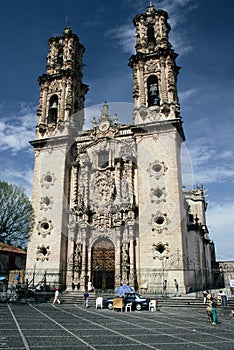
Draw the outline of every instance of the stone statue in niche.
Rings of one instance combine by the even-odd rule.
[[[129,191],[129,185],[128,180],[126,175],[125,175],[122,180],[122,200],[125,202],[129,202],[130,198]]]
[[[82,247],[81,243],[78,243],[76,247],[76,248],[74,256],[74,271],[77,272],[81,270],[81,266],[82,252]]]
[[[123,250],[122,255],[123,260],[123,264],[127,264],[128,262],[129,257],[128,254],[128,249],[127,251],[126,246]]]
[[[66,101],[66,107],[67,109],[71,108],[73,99],[72,100],[72,95],[71,91],[68,91]]]
[[[77,208],[78,214],[80,214],[84,212],[85,207],[83,197],[81,193],[78,193],[77,204]]]

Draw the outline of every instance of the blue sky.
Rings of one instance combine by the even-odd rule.
[[[61,34],[66,24],[66,16],[71,23],[71,29],[79,36],[81,43],[87,48],[83,59],[85,64],[83,82],[89,85],[90,89],[86,99],[86,107],[89,109],[106,101],[111,102],[111,112],[116,113],[115,107],[121,102],[127,107],[121,116],[118,111],[120,122],[131,122],[132,86],[132,73],[127,61],[134,50],[134,27],[131,21],[136,14],[144,12],[149,2],[142,0],[88,0],[61,0],[20,1],[14,0],[9,2],[2,2],[0,19],[1,45],[0,64],[1,68],[0,93],[0,179],[23,186],[30,196],[33,172],[33,150],[28,141],[35,138],[36,113],[39,95],[38,77],[45,72],[46,58],[48,51],[48,37]],[[178,88],[186,140],[184,147],[189,155],[192,165],[193,184],[185,183],[194,187],[201,182],[206,190],[208,206],[207,221],[211,239],[216,243],[217,260],[234,260],[234,141],[234,61],[233,57],[234,9],[234,2],[227,0],[221,1],[215,0],[154,0],[154,6],[168,11],[171,27],[170,40],[179,56],[177,62],[181,69],[178,79]]]

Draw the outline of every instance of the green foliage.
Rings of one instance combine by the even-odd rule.
[[[31,203],[24,190],[16,185],[5,182],[0,181],[0,240],[6,243],[13,244],[17,246],[26,247],[28,237],[32,221],[32,208]]]

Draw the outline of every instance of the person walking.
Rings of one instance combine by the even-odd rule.
[[[179,292],[179,285],[176,279],[174,279],[175,293],[174,297],[175,295],[176,297]]]
[[[53,304],[55,304],[57,302],[59,304],[61,304],[59,297],[60,292],[59,294],[59,288],[56,288],[54,298]]]
[[[88,290],[86,290],[83,295],[84,299],[84,304],[86,308],[88,308],[88,304],[89,294],[87,291]]]
[[[167,298],[167,280],[164,280],[163,287],[163,297]]]
[[[216,325],[218,324],[217,309],[217,302],[216,298],[212,297],[211,300],[212,314],[212,318],[213,320],[212,325]]]
[[[207,303],[207,299],[208,293],[205,289],[203,292],[203,304],[205,305]]]

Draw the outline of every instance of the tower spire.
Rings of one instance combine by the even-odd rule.
[[[76,113],[84,109],[84,103],[85,95],[88,90],[88,86],[82,83],[82,59],[85,48],[80,42],[78,37],[68,26],[69,24],[68,17],[66,17],[66,27],[60,36],[51,37],[48,41],[50,47],[47,59],[46,72],[38,79],[41,91],[38,112],[38,128],[37,137],[40,138],[48,137],[60,130],[67,130],[64,125],[69,122],[69,125],[72,125],[71,121],[77,126],[79,125],[80,130],[83,126],[84,118],[82,113]]]
[[[130,57],[129,65],[133,69],[134,89],[133,93],[135,109],[135,123],[143,123],[155,121],[176,120],[181,121],[180,114],[180,109],[177,92],[177,76],[180,68],[176,65],[176,59],[177,55],[174,51],[169,41],[168,35],[170,31],[170,26],[168,22],[168,15],[166,11],[162,10],[156,10],[150,0],[150,5],[145,13],[137,15],[133,21],[136,28],[136,54]]]
[[[67,15],[66,17],[66,28],[71,28],[71,22],[68,17]]]

